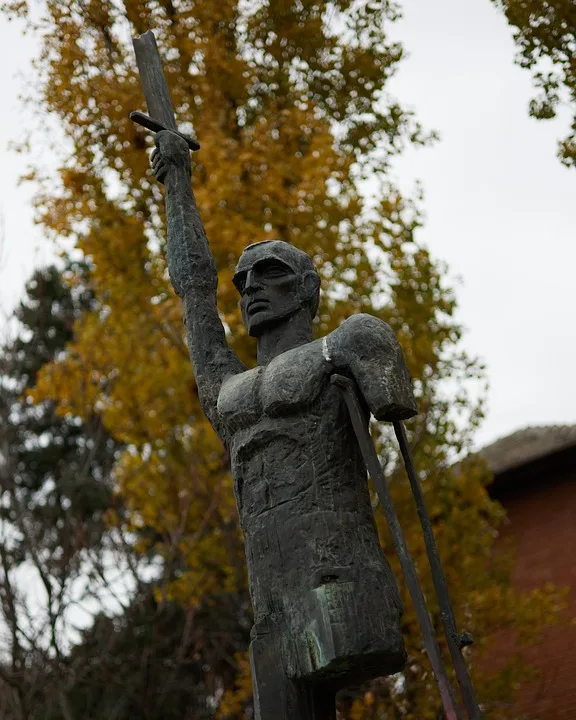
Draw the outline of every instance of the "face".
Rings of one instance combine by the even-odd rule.
[[[234,282],[241,295],[240,305],[243,321],[250,336],[257,337],[280,321],[294,314],[301,306],[300,286],[301,280],[298,274],[287,264],[278,258],[270,257],[258,259],[244,270],[237,272],[234,278]]]

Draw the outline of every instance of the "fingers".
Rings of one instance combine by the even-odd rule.
[[[162,182],[166,175],[168,171],[168,166],[164,163],[161,162],[154,166],[152,170],[155,177],[161,182]]]
[[[159,148],[155,148],[150,155],[150,162],[153,175],[154,175],[159,182],[163,183],[170,165],[165,160]]]
[[[161,152],[160,153],[156,147],[151,154],[150,159],[151,164],[154,176],[157,176],[165,166],[165,162]]]

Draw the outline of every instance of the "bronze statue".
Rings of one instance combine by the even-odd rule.
[[[408,418],[417,412],[400,346],[390,328],[378,318],[362,314],[352,316],[330,335],[313,341],[311,325],[319,303],[320,281],[313,263],[305,253],[282,241],[260,242],[246,248],[237,265],[234,282],[239,291],[242,316],[249,334],[257,339],[257,367],[248,370],[229,349],[216,306],[217,273],[192,193],[188,144],[176,135],[167,131],[157,133],[152,165],[157,179],[166,185],[169,272],[175,289],[183,301],[187,338],[202,407],[230,454],[236,499],[245,538],[251,598],[255,621],[251,651],[257,708],[262,718],[329,718],[334,712],[334,694],[338,687],[401,670],[406,657],[399,625],[401,606],[395,580],[379,545],[366,480],[366,471],[341,392],[329,382],[334,372],[354,377],[369,410],[382,421]]]
[[[150,116],[133,112],[132,119],[157,133],[152,160],[154,175],[165,185],[168,232],[167,258],[171,281],[183,304],[187,338],[202,408],[230,454],[235,495],[244,536],[254,620],[250,650],[257,720],[334,720],[336,691],[345,686],[402,670],[406,656],[400,628],[402,609],[395,579],[380,547],[367,486],[366,466],[375,482],[414,604],[448,719],[458,720],[459,716],[419,583],[367,429],[369,415],[393,423],[417,504],[450,651],[469,718],[481,718],[460,649],[471,642],[469,634],[458,635],[429,520],[401,421],[417,413],[403,353],[389,325],[368,314],[353,315],[327,336],[313,341],[312,324],[319,304],[320,280],[312,260],[294,245],[278,240],[257,242],[244,249],[234,275],[244,325],[257,342],[257,366],[249,370],[229,348],[216,305],[217,272],[193,193],[189,152],[200,145],[178,131],[153,34],[147,33],[133,41]]]

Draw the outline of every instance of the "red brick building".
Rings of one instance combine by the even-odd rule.
[[[531,589],[547,582],[571,587],[570,606],[564,624],[547,629],[542,643],[527,650],[526,655],[542,672],[538,681],[528,685],[522,691],[519,710],[526,716],[540,720],[576,720],[576,622],[570,622],[576,615],[576,426],[550,426],[523,429],[495,442],[482,451],[496,478],[489,492],[506,508],[509,520],[504,534],[512,537],[516,550],[516,559],[513,581],[520,589]]]

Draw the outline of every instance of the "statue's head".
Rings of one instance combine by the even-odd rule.
[[[320,285],[320,279],[311,258],[305,253],[287,242],[277,240],[256,243],[247,247],[241,256],[237,265],[233,281],[241,296],[240,306],[244,323],[250,335],[257,337],[271,327],[303,310],[309,313],[310,323],[315,316],[318,308]]]

